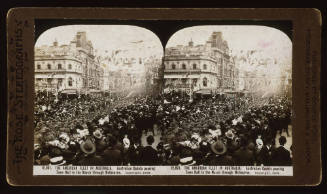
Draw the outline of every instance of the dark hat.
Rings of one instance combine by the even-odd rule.
[[[54,147],[52,148],[51,149],[49,154],[50,156],[51,157],[61,156],[62,153],[60,149],[56,147]]]
[[[280,145],[284,145],[287,141],[286,137],[285,136],[281,136],[279,139],[279,141]]]
[[[250,142],[247,147],[249,150],[253,151],[255,148],[255,144],[252,142]]]
[[[214,143],[210,146],[212,151],[217,154],[223,155],[222,154],[226,153],[227,149],[223,142],[220,140],[218,140],[218,141]]]
[[[95,152],[96,151],[96,147],[94,143],[89,139],[87,139],[87,140],[81,143],[80,148],[83,152],[87,154],[91,154]]]

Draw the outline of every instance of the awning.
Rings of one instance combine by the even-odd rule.
[[[92,89],[88,91],[91,93],[100,93],[102,91],[98,90]]]
[[[67,77],[63,74],[55,74],[53,75],[49,74],[45,74],[35,73],[35,78],[39,78],[44,79],[49,78],[56,79],[60,78],[63,79]]]
[[[61,93],[66,94],[77,94],[77,91],[76,90],[72,90],[66,89],[62,91],[61,92]]]
[[[187,79],[200,78],[200,75],[198,74],[192,75],[192,74],[187,76],[186,78],[186,75],[166,75],[168,74],[164,75],[164,79],[180,79],[185,78]]]
[[[211,90],[207,89],[202,89],[196,92],[197,94],[210,95],[212,94]]]

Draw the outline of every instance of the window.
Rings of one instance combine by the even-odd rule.
[[[68,66],[68,69],[72,69],[72,65],[70,63]]]
[[[185,84],[186,84],[187,80],[186,78],[182,78],[182,83]]]
[[[62,86],[62,78],[58,78],[58,86]]]
[[[207,87],[207,78],[203,78],[203,86],[206,87]]]
[[[193,78],[192,82],[194,86],[195,86],[197,82],[197,78]]]
[[[197,65],[195,64],[193,64],[193,69],[196,69],[197,67]]]
[[[172,64],[172,69],[176,69],[176,65],[174,64]]]
[[[73,81],[71,77],[69,77],[68,81],[68,85],[71,86],[72,86],[72,81]]]
[[[47,68],[50,69],[51,69],[51,64],[47,64]]]
[[[182,64],[182,69],[186,69],[186,65],[184,64]]]
[[[204,64],[203,67],[204,70],[208,69],[207,68],[207,64]]]
[[[37,69],[41,69],[41,65],[39,64],[37,64]]]
[[[62,64],[58,64],[58,69],[62,69]]]

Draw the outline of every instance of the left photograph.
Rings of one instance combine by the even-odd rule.
[[[69,25],[51,28],[44,32],[36,39],[34,60],[35,66],[34,127],[34,165],[78,165],[82,166],[113,165],[142,165],[136,157],[138,152],[152,140],[152,147],[158,146],[161,135],[153,116],[161,103],[160,98],[162,71],[163,47],[158,37],[151,31],[141,27],[126,25]],[[143,154],[150,154],[150,150]]]

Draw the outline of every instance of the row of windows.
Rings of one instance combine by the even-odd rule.
[[[68,86],[72,86],[73,84],[73,80],[70,76],[67,81],[68,85]],[[63,78],[58,78],[58,85],[61,86],[62,84]],[[47,78],[47,80],[45,80],[49,83],[47,84],[51,84],[52,80],[52,78]],[[38,81],[41,81],[43,79],[41,78],[37,78]]]
[[[171,67],[173,68],[171,69],[176,69],[176,65],[174,64],[173,63]],[[182,69],[186,69],[186,64],[182,64]],[[193,69],[197,69],[197,64],[193,64]],[[207,64],[204,64],[203,66],[203,70],[204,68],[206,71],[207,67]]]
[[[73,86],[73,80],[70,76],[67,80],[68,86]],[[58,85],[61,86],[63,81],[63,78],[58,78]],[[47,78],[47,81],[50,85],[52,81],[52,78]],[[84,80],[83,78],[83,84],[86,85],[87,85],[86,82],[85,78]],[[38,78],[35,80],[40,81],[42,80],[42,78]],[[98,81],[95,83],[98,85],[100,85],[100,82]]]
[[[204,76],[202,83],[204,87],[207,87],[208,81],[209,80],[205,77]],[[193,84],[195,85],[197,83],[198,79],[197,78],[193,78],[192,81]],[[182,78],[181,80],[183,84],[186,84],[187,80],[186,78]],[[173,82],[177,80],[178,79],[174,78],[172,80]]]
[[[51,64],[47,64],[47,69],[51,70],[52,69],[52,65]],[[57,69],[63,69],[62,66],[62,64],[57,64]],[[68,69],[71,70],[72,69],[72,65],[70,64],[68,64]],[[41,69],[41,64],[37,64],[37,69]]]

